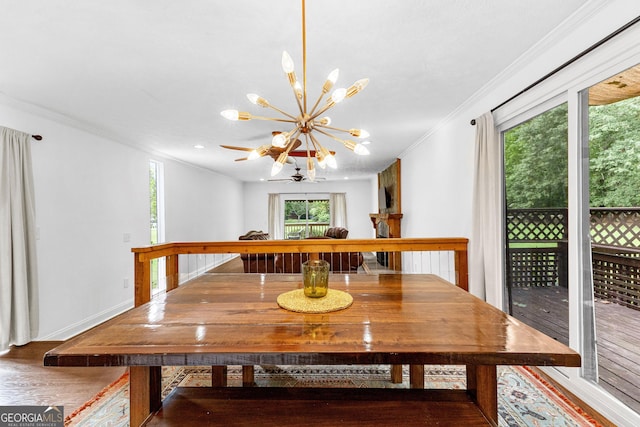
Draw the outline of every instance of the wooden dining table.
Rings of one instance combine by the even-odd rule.
[[[130,425],[184,425],[215,421],[228,424],[251,424],[258,415],[263,425],[294,425],[301,420],[313,420],[323,425],[345,424],[394,419],[409,424],[440,420],[440,424],[498,425],[497,387],[497,365],[562,366],[577,367],[582,362],[578,353],[437,276],[418,274],[331,274],[329,288],[349,293],[354,301],[348,308],[333,312],[313,314],[290,311],[280,307],[276,301],[279,294],[303,287],[301,275],[235,274],[205,274],[145,304],[130,310],[68,341],[45,355],[44,364],[50,366],[130,366]],[[160,398],[161,366],[212,366],[218,374],[230,365],[359,365],[410,365],[412,388],[342,390],[318,389],[270,389],[263,387],[223,387],[177,388],[163,403]],[[424,390],[424,364],[467,365],[467,390]]]

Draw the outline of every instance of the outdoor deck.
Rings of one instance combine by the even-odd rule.
[[[595,302],[596,316],[596,334],[598,345],[599,384],[610,393],[626,404],[636,412],[640,412],[640,337],[637,333],[640,329],[640,311],[599,300]],[[513,307],[513,315],[531,326],[564,343],[568,343],[568,302],[567,289],[560,287],[527,287],[513,289],[513,301],[517,303]]]

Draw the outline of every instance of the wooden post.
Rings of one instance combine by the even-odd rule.
[[[212,365],[212,387],[227,387],[227,366],[223,365]]]
[[[474,400],[491,425],[498,426],[497,380],[497,370],[495,365],[478,365],[473,367],[467,366],[467,390],[473,396]]]
[[[174,289],[178,289],[179,279],[179,255],[175,254],[166,256],[166,291],[168,292]]]
[[[403,379],[403,365],[399,364],[393,364],[395,365],[391,365],[391,382],[395,384],[397,384],[402,383]]]
[[[150,415],[150,367],[146,366],[132,366],[129,368],[130,404],[130,426],[142,426]]]
[[[151,295],[151,277],[150,260],[142,260],[142,253],[134,253],[134,305],[137,307],[150,301]]]
[[[467,250],[459,250],[454,251],[455,265],[456,285],[468,292],[468,254]]]
[[[424,389],[425,384],[424,379],[424,364],[417,365],[413,364],[410,367],[410,388]]]

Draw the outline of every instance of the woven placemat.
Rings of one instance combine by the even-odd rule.
[[[332,289],[328,289],[326,297],[316,298],[305,297],[303,288],[286,292],[277,296],[277,301],[278,305],[286,310],[303,313],[326,313],[341,310],[347,308],[352,304],[353,300],[352,296],[345,292]]]

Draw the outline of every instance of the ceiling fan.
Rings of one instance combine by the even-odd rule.
[[[277,161],[280,155],[285,151],[286,147],[279,147],[271,145],[263,145],[257,148],[244,147],[224,145],[220,145],[224,148],[248,152],[250,153],[248,157],[246,157],[235,159],[235,161],[242,161],[249,160],[265,156],[266,155],[270,156],[275,161]],[[289,157],[306,157],[309,155],[313,157],[316,153],[314,149],[308,152],[305,150],[294,151],[301,145],[301,141],[298,139],[293,142],[291,150],[288,154],[287,163],[293,164],[294,160]],[[334,155],[334,150],[329,152]],[[280,132],[273,132],[274,134],[278,134]]]
[[[290,176],[290,178],[278,179],[271,179],[268,181],[281,181],[300,182],[304,181],[313,182],[313,181],[311,181],[306,177],[300,173],[300,167],[295,166],[296,173]],[[314,181],[323,180],[326,179],[321,177],[316,177]],[[304,155],[306,158],[306,151],[304,151]]]

